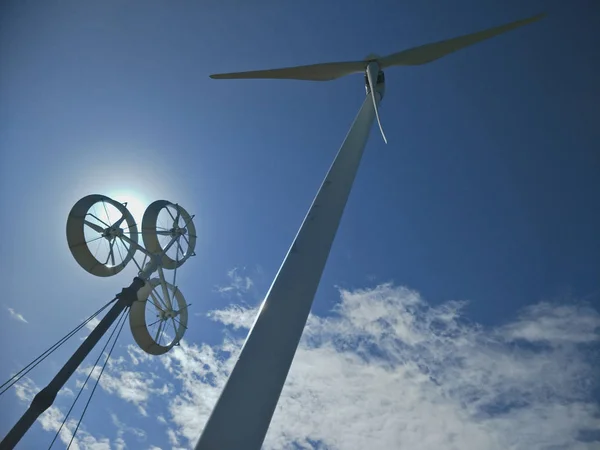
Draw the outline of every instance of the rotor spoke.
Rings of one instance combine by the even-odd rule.
[[[172,214],[168,206],[165,207],[165,208],[173,220],[174,223],[176,219],[175,218]]]
[[[167,309],[172,310],[173,308],[173,299],[169,296],[169,291],[166,280],[165,279],[164,272],[161,266],[159,266],[158,269],[159,276],[161,288],[162,288],[163,298],[166,304],[169,305]]]
[[[164,235],[159,235],[158,238],[159,243],[161,250],[161,251],[165,249],[170,242],[170,236],[168,237]]]
[[[183,310],[188,308],[192,304],[188,304],[186,305],[182,308],[177,311],[173,311],[175,312],[175,316],[176,316],[180,315]]]
[[[123,214],[119,220],[112,226],[117,227],[119,227],[121,224],[126,218],[124,214]]]
[[[187,326],[183,325],[175,316],[174,320],[181,326],[185,329],[187,330]]]
[[[185,235],[182,235],[184,238],[188,246],[188,249],[191,248],[190,242],[189,241]],[[182,252],[183,254],[183,249]]]
[[[181,253],[182,258],[184,257],[185,253],[183,250],[179,241],[179,238],[176,242],[177,245],[177,249],[176,260],[179,261],[179,253]],[[189,243],[188,246],[189,248]]]
[[[162,340],[166,326],[167,323],[166,320],[163,323],[164,325],[160,333],[158,340],[158,344],[161,345]]]
[[[137,260],[135,256],[131,259],[133,260],[135,264],[138,269],[138,274],[142,272],[142,265],[141,267]]]
[[[179,219],[181,214],[178,205],[177,206],[177,214],[175,220],[175,227],[178,227],[179,225]]]
[[[110,225],[105,222],[95,215],[91,213],[88,212],[87,216],[88,215],[94,218],[100,222],[108,228],[110,228]]]
[[[129,252],[129,247],[127,246],[125,241],[120,237],[119,238],[120,242],[126,254],[126,257]],[[141,269],[135,258],[132,258],[140,270],[142,270]],[[124,259],[123,260],[124,262]]]
[[[193,216],[190,216],[189,220],[185,222],[183,229],[184,228],[188,229],[187,228],[188,224],[192,222],[192,221],[195,216],[196,215],[191,215]]]
[[[179,255],[178,257],[179,249],[179,242],[177,241],[178,248],[176,250],[176,264],[173,275],[173,280],[172,284],[174,287],[174,291],[172,295],[172,299],[171,306],[173,306],[173,301],[176,300],[175,299],[175,295],[177,291],[176,281],[177,271],[179,263]]]
[[[104,211],[106,215],[106,217],[109,223],[111,222],[110,215],[109,217],[108,211],[106,207],[105,201],[103,200],[101,201],[104,209]]]
[[[84,224],[91,228],[95,231],[101,234],[104,233],[105,229],[98,225],[86,220],[84,220]]]
[[[165,281],[164,282],[164,278],[161,278],[161,285],[163,293],[164,300],[167,305],[169,305],[168,308],[171,309],[172,309],[172,303],[170,297],[169,298],[168,288]]]
[[[119,245],[117,245],[117,250],[121,259],[121,262],[124,262],[125,260],[122,255]],[[116,242],[116,239],[115,240]]]
[[[155,325],[157,323],[163,320],[159,318],[159,319],[152,323],[147,325],[147,327],[151,327]]]
[[[152,297],[154,305],[159,311],[164,312],[168,310],[168,306],[166,304],[158,294],[153,291],[151,291],[150,296]],[[159,303],[163,305],[164,309],[159,306]]]
[[[90,244],[91,243],[98,240],[103,239],[103,236],[99,236],[99,237],[94,238],[88,241],[83,242],[76,245],[77,246]]]
[[[110,257],[112,266],[115,266],[114,249],[114,245],[116,241],[116,239],[114,239],[110,241],[109,248],[109,255],[107,259],[107,263]]]
[[[98,241],[98,246],[97,244],[96,250],[94,254],[94,258],[97,260],[98,260],[97,256],[98,252],[100,249],[101,245],[104,240],[103,239]]]
[[[163,323],[164,323],[162,319],[161,320],[158,329],[155,335],[154,341],[157,343],[159,343],[158,338],[159,340],[159,336],[162,330]]]

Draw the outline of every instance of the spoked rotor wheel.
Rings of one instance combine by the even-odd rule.
[[[68,217],[66,231],[69,248],[73,256],[80,266],[88,272],[96,276],[107,277],[119,273],[133,257],[137,249],[132,243],[138,244],[138,230],[134,218],[124,205],[106,196],[94,194],[80,199],[72,208]]]
[[[152,289],[146,301],[135,301],[131,307],[129,319],[133,337],[137,344],[147,353],[154,355],[160,355],[166,353],[181,340],[187,329],[188,316],[187,305],[184,297],[180,290],[172,284],[164,282],[157,278],[149,279]]]
[[[164,253],[162,259],[162,267],[166,269],[175,269],[182,265],[188,258],[195,255],[194,251],[196,243],[196,230],[192,218],[183,207],[165,200],[158,200],[149,205],[144,214],[142,221],[142,236],[146,249],[152,253],[157,254]]]

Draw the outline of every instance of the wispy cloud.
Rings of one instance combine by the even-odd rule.
[[[69,397],[74,397],[75,395],[73,391],[68,387],[64,386],[58,393],[58,395]]]
[[[6,307],[11,317],[16,320],[24,323],[28,323],[28,322],[24,317],[22,314],[16,312],[13,308],[7,307]]]
[[[220,310],[211,311],[207,314],[209,318],[226,326],[230,326],[234,329],[249,329],[254,321],[259,310],[259,307],[252,308],[234,304]]]
[[[244,274],[245,269],[233,268],[227,274],[229,281],[226,285],[216,287],[216,291],[219,293],[229,295],[233,295],[237,297],[241,297],[252,289],[254,282],[250,277]]]
[[[57,406],[51,406],[37,420],[44,430],[55,434],[60,429],[59,439],[67,446],[70,442],[77,424],[77,420],[73,418],[68,419],[61,429],[61,425],[64,419],[64,414]],[[124,448],[119,446],[119,440],[115,441],[112,447],[109,439],[104,437],[97,438],[88,432],[85,426],[81,425],[79,429],[76,437],[71,445],[71,449],[76,450],[106,450]],[[18,398],[23,402],[30,403],[34,396],[40,389],[30,378],[25,378],[15,385],[15,391]]]
[[[388,448],[453,449],[474,448],[497,449],[585,448],[586,444],[578,440],[583,431],[600,430],[599,407],[591,399],[595,369],[585,347],[599,342],[600,314],[588,306],[541,304],[530,306],[514,321],[489,329],[463,320],[464,302],[448,302],[435,306],[430,305],[415,291],[385,283],[372,289],[342,291],[334,316],[322,317],[311,315],[265,442],[265,448],[335,448],[345,449]],[[212,409],[240,350],[243,337],[227,333],[224,342],[214,346],[183,343],[161,358],[150,362],[153,367],[162,365],[176,381],[175,395],[163,398],[169,405],[169,440],[172,445],[193,445]],[[251,327],[257,309],[231,306],[208,315],[233,331]],[[151,373],[143,378],[152,380]]]
[[[509,339],[546,343],[554,345],[597,342],[600,337],[600,327],[597,314],[589,305],[555,305],[545,302],[530,306],[524,310],[518,320],[504,327],[502,331]],[[578,326],[573,326],[575,322]]]
[[[135,436],[138,442],[144,442],[147,438],[147,433],[142,429],[130,426],[125,423],[121,421],[115,413],[110,413],[111,420],[113,424],[117,429],[117,437],[116,448],[125,448],[126,446],[123,436],[125,433],[129,433]]]
[[[541,303],[527,307],[515,319],[490,328],[464,320],[464,302],[449,302],[431,305],[416,291],[386,283],[370,289],[342,290],[332,316],[310,316],[263,448],[348,449],[380,448],[459,449],[536,449],[557,448],[584,449],[599,442],[588,442],[600,434],[600,409],[592,394],[598,386],[598,363],[590,355],[599,345],[600,313],[587,305]],[[144,413],[155,398],[168,408],[141,419],[164,424],[167,448],[193,447],[221,391],[239,353],[247,329],[252,325],[257,309],[234,305],[208,314],[228,331],[219,345],[195,344],[184,341],[161,358],[147,358],[131,345],[127,357],[113,361],[100,382],[103,390],[139,406]],[[120,448],[114,439],[112,448]]]
[[[146,405],[149,398],[153,395],[166,395],[173,391],[173,387],[168,383],[161,382],[160,378],[155,373],[147,373],[136,370],[128,370],[124,358],[120,358],[111,360],[108,365],[108,370],[104,371],[99,383],[103,390],[111,394],[115,394],[122,399],[136,406],[141,415],[148,416]],[[87,376],[91,369],[88,365],[78,369],[77,373],[82,376]],[[96,366],[93,371],[90,379],[97,380],[101,370],[100,366]],[[76,385],[80,387],[82,383],[78,378]]]
[[[167,423],[167,421],[164,416],[160,415],[159,414],[156,418],[158,422],[164,425],[168,424]]]
[[[96,317],[95,317],[89,321],[85,326],[90,332],[93,331],[96,326],[100,323],[100,319],[99,319]]]

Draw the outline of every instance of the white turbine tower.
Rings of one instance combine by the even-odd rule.
[[[383,139],[387,142],[380,122],[378,107],[384,95],[385,83],[383,69],[395,66],[421,65],[435,60],[460,49],[540,19],[544,14],[479,32],[421,46],[382,57],[373,56],[361,61],[325,63],[287,68],[211,75],[215,79],[289,79],[319,81],[328,81],[355,73],[364,73],[367,95],[292,244],[262,304],[258,315],[226,384],[196,445],[196,450],[258,450],[262,445],[310,311],[312,303],[361,159],[373,121],[377,119]]]

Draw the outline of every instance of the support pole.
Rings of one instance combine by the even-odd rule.
[[[49,384],[34,397],[28,409],[0,443],[0,450],[12,450],[35,422],[38,417],[52,405],[59,391],[114,322],[124,309],[131,306],[138,298],[138,290],[146,284],[142,278],[135,277],[130,286],[122,289],[121,293],[117,295],[117,301],[52,380]]]
[[[262,305],[257,318],[246,340],[239,357],[202,433],[196,446],[195,450],[260,450],[265,437],[299,342],[354,180],[375,115],[374,103],[368,94],[293,242]],[[378,90],[377,101],[382,98]]]

